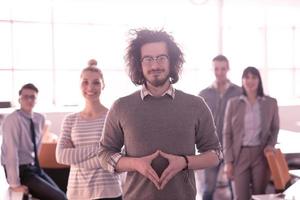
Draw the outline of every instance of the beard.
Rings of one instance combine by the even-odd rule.
[[[168,80],[169,82],[170,76],[170,72],[169,74],[162,78],[160,78],[157,76],[155,76],[151,81],[149,78],[145,77],[146,81],[150,84],[155,87],[159,87],[164,85]]]

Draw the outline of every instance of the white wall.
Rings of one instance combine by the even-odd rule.
[[[292,131],[299,132],[300,134],[300,105],[293,105],[289,106],[279,106],[280,124],[280,128]]]

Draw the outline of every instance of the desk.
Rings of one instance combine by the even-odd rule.
[[[300,200],[300,180],[298,180],[298,181],[291,185],[284,193],[272,194],[256,195],[252,195],[252,199],[255,200]]]
[[[300,146],[298,142],[299,140],[300,142],[300,132],[295,132],[282,129],[280,129],[278,136],[278,142],[275,147],[276,148],[280,148],[283,154],[284,154],[290,168],[293,169],[299,169],[300,167]]]
[[[289,174],[295,177],[300,178],[300,169],[295,169],[297,170],[289,170]]]
[[[285,194],[279,193],[277,194],[268,194],[256,195],[252,195],[252,199],[255,200],[285,200],[284,195]]]
[[[286,130],[282,129],[280,129],[279,132],[276,146],[274,147],[276,148],[280,148],[283,154],[287,155],[290,154],[299,154],[300,156],[300,146],[298,142],[299,140],[300,142],[300,133]]]
[[[283,194],[285,195],[284,199],[289,200],[287,199],[292,200],[300,200],[300,180],[297,181],[293,184],[286,190],[285,190]]]

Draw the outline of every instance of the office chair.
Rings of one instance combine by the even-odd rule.
[[[55,156],[56,145],[58,144],[54,143],[43,143],[42,142],[41,147],[39,154],[39,162],[41,167],[54,181],[59,187],[62,191],[66,192],[67,188],[68,178],[70,170],[69,166],[57,163]]]
[[[56,168],[54,169],[61,168],[69,168],[69,166],[57,163],[55,156],[56,145],[58,145],[55,143],[43,143],[42,142],[41,147],[39,154],[39,162],[41,167],[44,168]]]
[[[10,101],[0,101],[0,108],[8,108],[12,107],[12,105]]]

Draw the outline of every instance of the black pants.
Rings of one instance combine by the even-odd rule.
[[[35,166],[29,164],[27,165],[21,165],[20,164],[19,169],[21,184],[27,186],[29,190],[29,193],[34,197],[43,200],[65,200],[67,199],[65,193],[61,191],[54,181],[42,170],[41,170]]]

